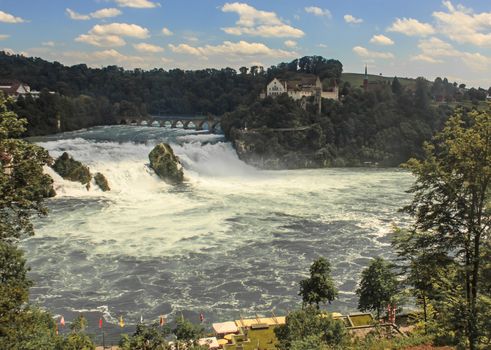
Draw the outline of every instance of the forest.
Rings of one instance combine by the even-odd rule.
[[[237,71],[231,68],[186,71],[178,69],[126,70],[116,66],[90,68],[83,64],[68,67],[58,62],[0,52],[0,80],[21,81],[42,92],[38,100],[27,97],[11,103],[11,108],[28,121],[27,136],[42,135],[100,125],[114,124],[121,117],[134,117],[150,115],[211,115],[223,116],[223,129],[227,138],[234,142],[237,136],[233,131],[245,127],[266,129],[310,126],[312,130],[302,143],[298,135],[273,137],[268,142],[261,145],[260,156],[275,157],[294,152],[321,154],[320,158],[322,166],[357,166],[370,163],[390,166],[397,165],[414,156],[422,156],[422,143],[439,130],[458,104],[465,104],[462,114],[485,102],[488,91],[483,89],[466,89],[464,84],[451,83],[445,78],[430,82],[423,78],[417,78],[410,86],[403,84],[395,77],[392,82],[373,84],[368,91],[342,80],[343,66],[340,61],[319,56],[307,56],[266,68],[260,66],[242,67]],[[340,89],[340,102],[324,99],[320,115],[312,108],[302,109],[299,104],[286,97],[260,100],[258,96],[272,78],[289,79],[299,74],[317,74],[326,86],[338,85]]]

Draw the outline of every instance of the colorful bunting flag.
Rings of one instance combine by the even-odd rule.
[[[65,325],[65,320],[63,316],[61,316],[60,323],[60,324],[63,328]]]
[[[103,323],[103,321],[102,316],[99,320],[99,329],[102,329]]]
[[[162,314],[159,319],[159,325],[162,327],[166,322],[165,318]]]
[[[124,321],[122,316],[120,316],[119,324],[122,329],[125,325]]]

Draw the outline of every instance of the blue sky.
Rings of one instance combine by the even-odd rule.
[[[96,67],[114,64],[130,68],[140,67],[147,69],[155,67],[188,69],[250,66],[256,64],[267,66],[306,55],[320,55],[341,60],[346,72],[361,72],[366,63],[371,73],[392,76],[424,76],[432,80],[437,76],[446,76],[450,80],[488,88],[491,84],[491,0],[483,0],[339,0],[296,1],[284,0],[250,1],[178,0],[0,0],[0,49],[70,64],[84,63]]]

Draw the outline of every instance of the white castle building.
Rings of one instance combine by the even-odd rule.
[[[319,77],[314,75],[304,75],[295,79],[287,80],[279,80],[278,78],[274,78],[266,87],[266,91],[260,94],[260,98],[264,98],[267,96],[276,97],[285,93],[294,100],[298,101],[299,100],[303,109],[307,109],[307,98],[314,97],[314,102],[317,106],[317,111],[320,115],[322,107],[322,99],[332,99],[338,101],[339,99],[339,93],[337,85],[328,90],[324,91],[322,83]]]
[[[322,83],[318,76],[304,76],[300,78],[289,80],[279,80],[278,78],[274,78],[266,87],[266,92],[261,94],[261,97],[270,96],[275,97],[285,93],[294,100],[299,100],[310,97],[322,98],[338,100],[339,98],[339,93],[337,85],[330,89],[325,91],[323,89]]]

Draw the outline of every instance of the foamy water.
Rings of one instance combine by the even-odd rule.
[[[325,256],[332,262],[335,280],[341,291],[340,299],[329,308],[343,312],[355,310],[357,301],[354,292],[360,272],[373,256],[390,256],[389,233],[393,224],[401,223],[403,219],[397,211],[409,198],[405,192],[412,180],[410,175],[396,169],[329,169],[282,171],[260,171],[241,162],[232,147],[219,136],[163,128],[117,126],[85,130],[38,141],[55,158],[65,151],[89,166],[92,172],[99,171],[107,177],[112,191],[103,193],[94,186],[88,191],[82,186],[53,175],[58,196],[49,202],[50,215],[36,223],[36,236],[25,242],[35,286],[32,290],[32,299],[59,314],[88,310],[103,312],[109,322],[123,314],[127,323],[136,323],[142,314],[151,319],[163,314],[173,315],[182,313],[194,317],[203,311],[208,321],[235,319],[240,315],[267,314],[272,311],[279,315],[299,305],[298,282],[307,275],[309,266],[316,257]],[[186,181],[183,186],[171,186],[160,180],[148,167],[148,154],[159,141],[169,141],[184,165]]]

